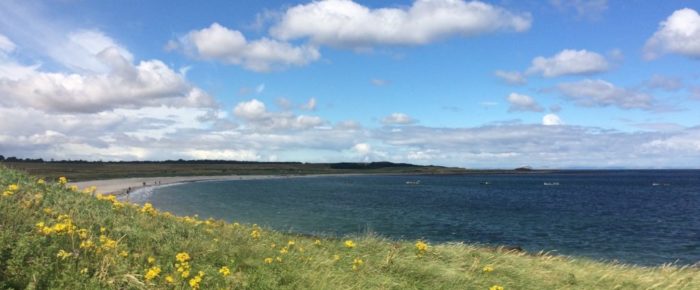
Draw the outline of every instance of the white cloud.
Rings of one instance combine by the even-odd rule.
[[[631,89],[620,88],[606,81],[586,79],[581,81],[569,83],[562,83],[557,86],[558,90],[567,98],[573,101],[578,105],[588,107],[599,107],[614,106],[623,109],[636,109],[653,110],[655,101],[651,95]]]
[[[9,106],[25,106],[48,112],[78,112],[82,113],[97,112],[119,108],[132,108],[144,106],[158,106],[162,105],[196,107],[211,107],[215,105],[214,100],[200,89],[189,84],[182,74],[177,73],[159,60],[148,60],[133,64],[131,54],[123,49],[110,45],[116,43],[103,34],[93,31],[83,32],[73,34],[71,42],[80,43],[95,54],[93,59],[99,61],[105,72],[66,73],[41,71],[39,65],[23,66],[12,60],[0,61],[0,93],[3,97],[0,101],[0,105]]]
[[[700,58],[700,16],[697,11],[689,8],[684,8],[674,12],[664,21],[659,24],[659,28],[652,37],[647,40],[644,49],[646,59],[656,59],[660,54],[669,53],[674,53],[694,58]]]
[[[417,122],[417,121],[408,115],[404,113],[393,113],[388,116],[382,119],[382,123],[386,125],[404,125],[413,124]]]
[[[301,109],[309,111],[312,111],[316,109],[317,103],[316,99],[312,97],[309,100],[307,103],[302,105],[301,108]]]
[[[584,50],[576,50],[566,49],[551,57],[545,57],[539,56],[532,60],[532,65],[528,68],[527,73],[532,74],[540,74],[546,77],[555,77],[565,75],[584,75],[602,72],[606,71],[610,67],[605,57],[597,53]]]
[[[180,40],[187,51],[197,57],[209,60],[215,60],[230,64],[241,65],[250,70],[261,72],[281,69],[291,66],[303,66],[320,58],[320,54],[317,48],[307,45],[298,46],[268,38],[263,38],[253,41],[248,41],[240,31],[229,29],[217,23],[213,23],[210,27],[191,31]]]
[[[522,85],[527,83],[527,80],[525,76],[521,72],[513,71],[506,71],[498,70],[494,72],[495,76],[501,79],[507,83],[513,85]]]
[[[509,112],[528,111],[536,112],[540,112],[544,110],[532,97],[525,95],[515,93],[511,93],[507,98],[508,103],[509,102],[510,106],[508,110]]]
[[[563,122],[558,115],[551,113],[550,114],[546,114],[542,119],[542,125],[549,126],[559,125],[563,125]]]
[[[678,91],[684,87],[683,83],[681,79],[676,77],[670,77],[658,74],[654,74],[649,80],[644,83],[645,86],[651,89],[662,89],[668,91]]]
[[[499,7],[477,1],[449,0],[417,0],[408,8],[379,8],[373,9],[349,0],[329,0],[297,5],[285,11],[280,21],[270,29],[270,34],[277,39],[287,40],[308,38],[312,43],[359,49],[380,45],[409,45],[424,44],[452,36],[468,36],[497,31],[512,31],[521,32],[529,29],[532,21],[529,14],[511,12]]]
[[[234,114],[238,117],[243,118],[249,120],[253,120],[263,118],[267,113],[265,104],[256,99],[249,100],[251,101],[242,102],[236,105],[234,109]]]
[[[225,150],[187,150],[185,153],[191,157],[189,158],[197,159],[220,160],[232,160],[253,161],[257,161],[261,159],[261,156],[256,152],[252,150]]]
[[[579,17],[585,17],[589,18],[596,19],[604,12],[608,9],[608,5],[607,0],[550,0],[550,3],[556,7],[563,10],[574,9]]]
[[[372,152],[372,148],[370,144],[364,143],[357,143],[359,144],[355,144],[352,148],[353,151],[361,155],[367,155],[371,153]]]
[[[8,53],[13,51],[16,47],[16,45],[8,38],[4,35],[0,33],[0,55],[1,57],[3,53]]]

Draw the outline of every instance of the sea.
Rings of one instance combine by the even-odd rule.
[[[541,252],[648,266],[657,266],[663,264],[691,265],[700,262],[700,170],[672,170],[568,171],[548,173],[443,175],[381,175],[294,177],[260,180],[237,180],[188,183],[154,188],[139,201],[152,203],[158,209],[180,215],[198,215],[202,220],[210,217],[227,221],[261,225],[284,232],[337,237],[370,233],[392,239],[423,240],[433,243],[446,242],[460,242],[490,246],[520,247],[531,253]]]

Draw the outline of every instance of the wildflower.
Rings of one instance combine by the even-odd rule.
[[[295,245],[295,241],[291,240],[288,241],[288,246],[290,247]]]
[[[7,188],[8,191],[10,191],[14,192],[18,190],[19,190],[19,186],[16,184],[10,184]]]
[[[333,255],[333,260],[336,261],[340,260],[341,257],[340,256],[336,254],[337,255]]]
[[[60,258],[62,259],[60,260],[64,260],[69,257],[72,256],[72,253],[67,252],[63,250],[61,250],[57,253],[57,257]]]
[[[355,258],[353,261],[352,265],[352,269],[354,270],[358,270],[360,266],[361,266],[365,263],[364,262],[363,260],[359,258]]]
[[[230,269],[228,267],[224,266],[223,266],[219,269],[219,273],[223,276],[225,277],[226,276],[230,275]]]
[[[58,183],[61,185],[63,185],[67,184],[68,181],[67,178],[62,176],[63,177],[59,177],[58,179]]]
[[[82,249],[89,249],[93,247],[94,247],[94,242],[93,244],[92,240],[86,240],[81,242],[79,247]]]
[[[154,209],[151,203],[145,203],[141,210],[141,212],[146,213],[152,216],[154,216],[158,213],[157,212],[155,208]]]
[[[100,245],[101,243],[101,248],[105,250],[108,250],[116,248],[116,241],[104,235],[102,235],[99,237]]]
[[[422,241],[417,241],[415,245],[416,248],[419,253],[420,254],[424,254],[428,249],[428,244]]]
[[[13,195],[15,193],[11,191],[3,191],[3,194],[1,194],[5,197],[8,197]]]
[[[189,280],[189,284],[192,289],[199,289],[200,285],[199,285],[201,282],[204,275],[205,275],[204,272],[200,271],[199,271],[197,276],[196,276]]]
[[[268,257],[269,258],[265,258],[264,261],[265,264],[272,264],[273,260],[272,258]]]
[[[280,263],[282,262],[282,258],[278,256],[278,258],[277,256],[275,260]]]
[[[188,278],[190,274],[190,271],[188,270],[181,272],[181,277],[184,278]]]
[[[155,263],[156,259],[154,257],[150,256],[147,258],[147,262],[150,264],[151,264]]]
[[[181,252],[176,255],[176,260],[179,262],[184,263],[190,260],[190,258],[189,254],[185,252]]]
[[[288,249],[287,247],[284,247],[279,251],[281,255],[282,253],[283,255],[288,253]]]
[[[156,266],[155,267],[151,267],[146,273],[144,277],[146,281],[148,281],[152,280],[157,277],[160,273],[161,271],[160,267]]]
[[[494,269],[492,266],[486,266],[483,268],[483,272],[485,273],[489,273],[495,270]]]
[[[271,243],[270,247],[274,249],[276,246],[276,244],[275,243]]]
[[[174,278],[170,275],[166,275],[168,276],[164,276],[166,277],[164,278],[166,282],[170,284],[174,283]]]
[[[76,191],[76,193],[79,189],[79,187],[75,185],[71,185],[69,188],[69,190],[74,191]]]
[[[259,239],[261,235],[260,231],[257,229],[253,229],[250,234],[253,239]]]
[[[494,285],[490,287],[489,290],[504,290],[504,287],[503,287],[499,285]]]
[[[124,257],[128,257],[129,253],[126,251],[121,251],[119,254],[119,256]]]
[[[104,227],[100,227],[100,233],[102,234],[106,232],[106,228]]]
[[[321,245],[321,241],[318,239],[317,239],[314,241],[314,245],[319,246]]]
[[[87,274],[88,272],[88,268],[83,268],[82,270],[81,268],[80,274]]]
[[[88,235],[89,233],[87,229],[80,229],[78,230],[78,234],[81,240],[82,238],[83,240],[88,238]]]
[[[347,248],[350,248],[351,249],[356,247],[356,244],[351,240],[347,240],[344,242],[344,246]]]
[[[45,183],[44,179],[38,179],[37,182],[37,184],[42,185],[46,184]]]

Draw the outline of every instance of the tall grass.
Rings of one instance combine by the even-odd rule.
[[[256,226],[187,217],[179,217],[148,207],[122,203],[111,197],[69,188],[62,182],[43,181],[0,166],[0,288],[21,289],[303,289],[491,289],[629,289],[700,289],[700,272],[699,268],[670,266],[648,268],[552,256],[509,252],[462,244],[423,245],[417,241],[393,241],[366,234],[338,239],[318,238],[277,232]]]

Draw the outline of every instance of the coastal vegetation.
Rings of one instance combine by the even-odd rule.
[[[81,189],[69,186],[66,177],[43,179],[0,165],[0,289],[493,289],[700,289],[700,269],[696,266],[665,265],[656,267],[644,267],[550,255],[545,253],[530,253],[458,243],[431,244],[427,241],[396,241],[369,234],[333,238],[308,236],[280,232],[254,225],[195,217],[181,217],[160,211],[149,204],[139,205],[122,202],[112,195],[103,195],[90,188]]]

